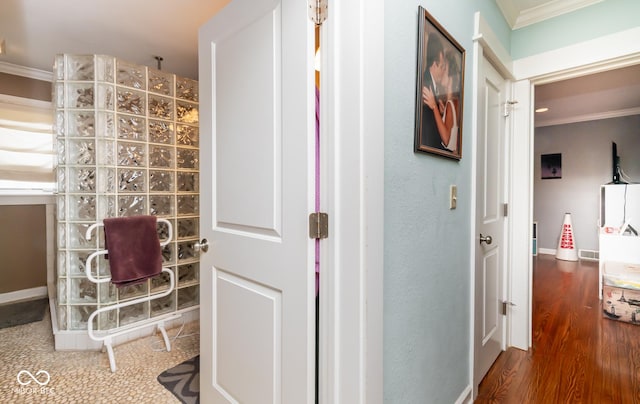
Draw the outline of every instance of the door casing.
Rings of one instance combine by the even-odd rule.
[[[640,27],[627,30],[513,61],[480,13],[476,13],[474,44],[480,47],[495,65],[502,68],[502,73],[513,80],[512,99],[518,101],[512,112],[511,136],[512,140],[508,158],[509,165],[507,170],[511,178],[508,182],[508,198],[510,222],[507,234],[507,298],[517,304],[511,308],[507,323],[507,345],[528,351],[532,343],[532,285],[533,269],[531,240],[533,219],[533,142],[535,129],[533,116],[534,86],[640,63],[640,44],[637,40],[640,35]],[[471,319],[471,354],[470,379],[473,380],[473,319]],[[470,246],[474,246],[476,232],[472,228]],[[474,282],[473,265],[471,265],[471,281]],[[472,195],[475,195],[475,181],[472,185]],[[511,271],[518,267],[520,271]],[[474,304],[472,299],[471,313]]]

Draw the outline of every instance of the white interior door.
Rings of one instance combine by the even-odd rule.
[[[476,388],[501,351],[505,349],[505,317],[501,314],[502,304],[505,294],[504,273],[505,251],[504,237],[505,229],[504,203],[506,199],[504,190],[505,178],[505,122],[506,82],[486,58],[482,59],[479,77],[478,114],[476,223],[475,276],[474,384]]]
[[[307,3],[299,0],[233,0],[199,30],[199,46],[201,166],[201,237],[208,239],[209,252],[201,255],[201,291],[200,295],[201,325],[200,393],[202,403],[311,403],[314,398],[315,323],[314,308],[314,245],[308,234],[308,214],[313,211],[314,145],[313,25],[307,17]]]

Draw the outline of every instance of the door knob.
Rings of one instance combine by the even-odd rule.
[[[194,249],[197,251],[201,251],[204,253],[208,252],[209,244],[208,245],[208,240],[205,238],[203,238],[200,242],[196,242],[194,245]]]
[[[480,238],[479,240],[481,245],[484,242],[488,245],[492,244],[492,237],[487,235],[488,236],[483,236],[480,232]]]

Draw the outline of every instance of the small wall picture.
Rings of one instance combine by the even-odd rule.
[[[425,9],[419,6],[416,98],[414,151],[436,154],[450,158],[460,160],[462,155],[462,127],[465,51],[462,47]]]
[[[555,154],[547,154],[541,155],[541,179],[553,179],[562,178],[562,167],[561,156],[560,152]]]

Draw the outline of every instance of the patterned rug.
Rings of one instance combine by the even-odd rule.
[[[175,395],[183,404],[199,404],[199,355],[186,361],[178,365],[165,371],[157,377],[158,382]]]
[[[0,305],[0,329],[26,324],[39,321],[43,319],[48,307],[49,299],[47,298],[40,299],[15,303],[11,303]]]

